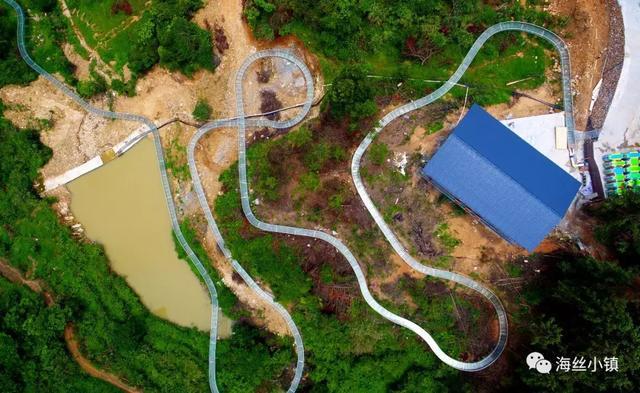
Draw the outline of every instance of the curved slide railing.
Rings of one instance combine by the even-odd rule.
[[[352,176],[355,186],[365,206],[388,241],[399,256],[410,266],[423,274],[456,282],[481,294],[490,301],[498,316],[499,328],[499,335],[497,344],[489,355],[475,363],[464,363],[453,359],[442,353],[439,347],[429,344],[439,358],[451,366],[461,370],[470,371],[477,371],[489,366],[500,356],[506,345],[508,334],[508,324],[506,312],[498,297],[488,289],[466,276],[445,270],[435,268],[424,265],[411,256],[387,224],[368,194],[361,178],[360,171],[361,160],[367,149],[374,139],[390,122],[407,113],[430,104],[443,96],[458,83],[486,41],[494,35],[503,31],[520,31],[536,35],[549,41],[558,51],[560,55],[565,115],[565,123],[568,129],[569,144],[574,146],[574,127],[570,72],[569,51],[563,40],[554,33],[541,27],[523,22],[503,22],[492,26],[482,33],[477,39],[455,72],[442,86],[427,96],[393,110],[381,119],[374,131],[368,134],[353,155],[351,168]]]
[[[338,249],[346,259],[354,271],[362,294],[368,305],[385,318],[418,334],[429,346],[437,357],[450,366],[463,371],[479,371],[493,363],[503,351],[507,340],[507,317],[503,307],[496,295],[471,279],[459,274],[422,265],[409,255],[384,221],[368,195],[359,174],[361,158],[373,139],[387,124],[403,114],[429,104],[444,95],[458,82],[486,40],[500,31],[523,31],[547,39],[559,50],[561,58],[566,126],[569,131],[569,144],[574,145],[574,128],[570,79],[569,55],[565,44],[557,35],[541,27],[521,22],[503,22],[488,28],[476,41],[456,71],[444,85],[427,96],[396,109],[385,116],[374,131],[368,135],[355,152],[352,162],[352,175],[358,192],[369,211],[387,239],[402,258],[413,268],[427,275],[451,280],[480,293],[490,301],[496,310],[500,327],[500,334],[497,345],[489,355],[477,362],[467,363],[452,358],[442,351],[433,338],[420,326],[387,310],[376,301],[368,289],[364,274],[355,257],[340,240],[322,231],[265,223],[256,218],[251,209],[248,189],[246,151],[246,127],[257,127],[288,128],[294,126],[306,116],[312,104],[313,96],[313,79],[305,64],[287,51],[275,49],[256,53],[248,57],[238,71],[235,82],[237,117],[211,122],[200,128],[190,141],[188,148],[188,162],[197,196],[220,250],[230,260],[233,267],[256,293],[275,308],[284,318],[293,335],[298,359],[294,378],[288,391],[294,393],[301,379],[304,365],[304,350],[301,336],[294,322],[286,310],[256,284],[238,262],[232,258],[212,215],[200,179],[195,161],[195,148],[200,138],[213,129],[224,127],[238,127],[239,178],[242,208],[249,222],[256,227],[269,232],[310,237],[326,241]],[[247,119],[245,115],[242,82],[249,66],[259,58],[278,57],[295,63],[303,73],[307,84],[307,98],[298,115],[288,121],[272,121],[265,119]],[[179,242],[203,278],[211,295],[212,307],[209,359],[209,376],[211,391],[218,392],[215,376],[215,353],[218,311],[215,285],[198,259],[187,244],[179,227],[166,170],[163,151],[158,130],[154,124],[143,116],[106,111],[92,106],[34,62],[27,53],[24,42],[24,15],[19,5],[13,0],[3,0],[18,13],[18,43],[20,52],[26,63],[86,110],[99,116],[144,123],[153,135],[165,195],[174,230]]]
[[[427,105],[446,94],[460,79],[486,41],[495,34],[504,31],[521,31],[533,34],[550,41],[559,52],[561,57],[565,112],[565,120],[569,133],[569,144],[574,145],[574,131],[573,108],[570,81],[570,69],[568,49],[562,39],[547,29],[527,23],[519,22],[504,22],[495,25],[486,30],[475,42],[456,71],[445,84],[429,95],[395,110],[386,115],[375,130],[369,134],[355,152],[352,162],[352,174],[355,185],[365,205],[381,230],[396,252],[413,268],[427,275],[454,281],[483,295],[493,306],[497,314],[499,325],[499,334],[498,341],[492,352],[477,362],[464,362],[451,358],[438,345],[429,333],[415,323],[390,312],[379,304],[373,297],[367,287],[365,276],[356,259],[350,251],[341,241],[325,232],[289,226],[266,223],[258,219],[251,210],[248,188],[246,153],[246,131],[247,123],[244,118],[244,104],[240,82],[246,69],[254,59],[248,59],[238,73],[236,81],[236,100],[238,121],[239,175],[242,209],[249,222],[255,227],[269,232],[310,237],[324,240],[339,250],[348,262],[354,271],[362,294],[369,306],[385,318],[418,334],[429,346],[437,357],[450,366],[463,371],[479,371],[487,367],[497,360],[505,348],[508,335],[508,323],[505,309],[496,295],[482,285],[463,275],[426,266],[413,259],[387,225],[368,195],[359,174],[360,162],[362,156],[373,139],[389,122],[406,113]]]
[[[164,151],[162,146],[158,129],[153,122],[143,116],[132,114],[107,111],[94,107],[36,63],[29,55],[25,45],[24,34],[25,17],[21,6],[13,0],[3,0],[17,12],[17,40],[19,52],[23,59],[31,68],[50,82],[86,111],[98,116],[120,120],[138,122],[146,125],[148,129],[145,134],[152,133],[164,192],[173,230],[179,243],[205,282],[211,298],[211,324],[210,328],[208,378],[211,392],[215,393],[219,392],[216,381],[216,349],[218,318],[218,303],[215,285],[201,262],[189,246],[180,228],[169,182],[164,157]],[[296,390],[302,375],[304,360],[304,353],[299,332],[288,312],[269,295],[262,291],[237,262],[233,261],[233,266],[252,289],[276,308],[286,321],[295,339],[298,358],[295,375],[289,390],[291,393]],[[224,250],[224,242],[218,230],[214,234],[219,245]],[[232,126],[236,120],[222,121],[221,122]]]
[[[283,50],[273,49],[255,53],[249,56],[243,63],[236,75],[235,90],[236,97],[242,98],[243,93],[242,82],[249,66],[258,59],[269,57],[278,57],[294,63],[303,73],[306,83],[306,99],[298,114],[294,118],[284,121],[272,121],[264,118],[252,119],[246,119],[243,112],[239,110],[236,117],[232,119],[219,120],[208,123],[198,129],[190,141],[187,148],[187,159],[191,176],[198,200],[205,215],[209,228],[217,239],[219,248],[226,258],[230,260],[234,268],[261,298],[270,303],[278,310],[287,323],[294,339],[297,357],[298,358],[293,380],[288,390],[291,393],[295,392],[302,377],[304,366],[304,350],[302,338],[293,320],[284,307],[276,302],[270,294],[264,291],[250,278],[248,274],[233,257],[230,251],[226,246],[221,233],[215,221],[205,194],[195,160],[195,148],[202,137],[212,130],[224,127],[240,127],[244,124],[248,124],[252,127],[290,128],[300,122],[307,114],[312,106],[314,93],[313,80],[310,72],[304,63],[290,53]]]

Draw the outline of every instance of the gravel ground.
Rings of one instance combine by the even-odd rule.
[[[607,6],[610,20],[609,27],[609,42],[605,56],[606,58],[602,78],[602,85],[599,94],[589,118],[587,126],[587,130],[599,129],[602,128],[614,95],[622,69],[624,58],[624,48],[625,40],[623,19],[620,6],[616,0],[607,0]]]

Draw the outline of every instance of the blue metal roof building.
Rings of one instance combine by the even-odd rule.
[[[423,176],[430,180],[443,192],[472,211],[494,230],[506,239],[532,251],[560,221],[577,193],[580,183],[552,161],[546,157],[477,105],[474,105],[445,142],[423,169]]]

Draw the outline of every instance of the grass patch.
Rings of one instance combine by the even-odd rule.
[[[192,114],[195,120],[203,122],[210,119],[212,114],[212,108],[206,100],[201,98],[197,102],[193,110]]]
[[[436,228],[433,234],[435,238],[437,238],[439,243],[443,246],[447,253],[451,253],[455,248],[461,244],[461,241],[454,236],[451,232],[447,223],[440,223]]]
[[[514,263],[510,263],[506,264],[506,269],[508,276],[514,278],[521,277],[524,273],[524,269],[520,266]]]
[[[437,203],[438,205],[447,204],[451,210],[454,217],[458,217],[466,215],[467,213],[462,206],[452,200],[447,196],[446,195],[441,193],[437,199]]]
[[[112,7],[115,1],[100,1],[74,0],[67,0],[67,4],[72,13],[75,22],[84,25],[88,31],[91,31],[93,37],[97,40],[101,40],[110,36],[114,35],[117,31],[121,30],[124,25],[133,21],[135,17],[139,17],[147,7],[145,0],[125,0],[131,7],[131,13],[120,12],[112,13]]]
[[[427,135],[431,135],[443,129],[444,125],[445,124],[441,121],[435,121],[425,126],[425,130]]]
[[[185,181],[190,179],[190,174],[186,154],[186,147],[181,144],[180,143],[177,135],[172,138],[166,152],[166,167],[175,178],[180,181]]]
[[[371,9],[364,11],[356,4],[336,12],[322,12],[322,17],[311,17],[314,13],[295,5],[297,1],[282,4],[276,0],[278,8],[273,15],[293,9],[293,18],[288,14],[289,22],[284,25],[271,23],[271,28],[279,31],[280,35],[294,34],[310,47],[318,57],[320,66],[327,83],[332,83],[341,69],[355,58],[373,75],[390,79],[375,79],[388,87],[389,93],[399,93],[414,99],[434,90],[455,71],[476,37],[480,34],[482,27],[489,26],[500,21],[513,19],[554,26],[562,26],[561,19],[536,10],[535,6],[521,6],[514,3],[496,10],[487,5],[468,5],[465,10],[450,11],[451,4],[435,6],[426,19],[415,6],[402,7],[402,12],[394,8],[388,10],[386,16],[372,21]],[[470,86],[471,100],[481,105],[489,105],[508,101],[512,92],[517,86],[507,87],[506,82],[531,77],[527,82],[518,85],[517,89],[531,89],[539,86],[545,81],[544,70],[551,62],[544,50],[550,46],[531,37],[524,38],[520,33],[499,33],[490,39],[483,48],[462,81]],[[425,36],[425,31],[417,32],[422,28],[431,28],[437,31],[447,30],[442,46],[437,45],[436,54],[421,62],[406,56],[406,40],[408,36],[418,37]],[[465,88],[455,88],[449,92],[453,98],[462,98],[465,94]],[[372,8],[379,12],[390,5],[375,1]],[[471,26],[478,29],[472,33],[466,30]],[[436,41],[444,39],[434,32]],[[430,26],[437,21],[440,26]],[[350,31],[345,33],[342,28]]]

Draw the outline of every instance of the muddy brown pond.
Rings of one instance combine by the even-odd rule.
[[[164,196],[153,141],[147,138],[136,145],[130,151],[92,172],[70,183],[68,187],[72,195],[71,210],[78,221],[83,225],[87,237],[103,245],[113,270],[124,277],[128,283],[140,297],[142,301],[154,314],[183,326],[194,326],[203,331],[208,331],[210,323],[210,300],[207,292],[186,261],[179,259],[174,247],[171,223]],[[231,320],[220,314],[218,335],[225,338],[231,334]]]

